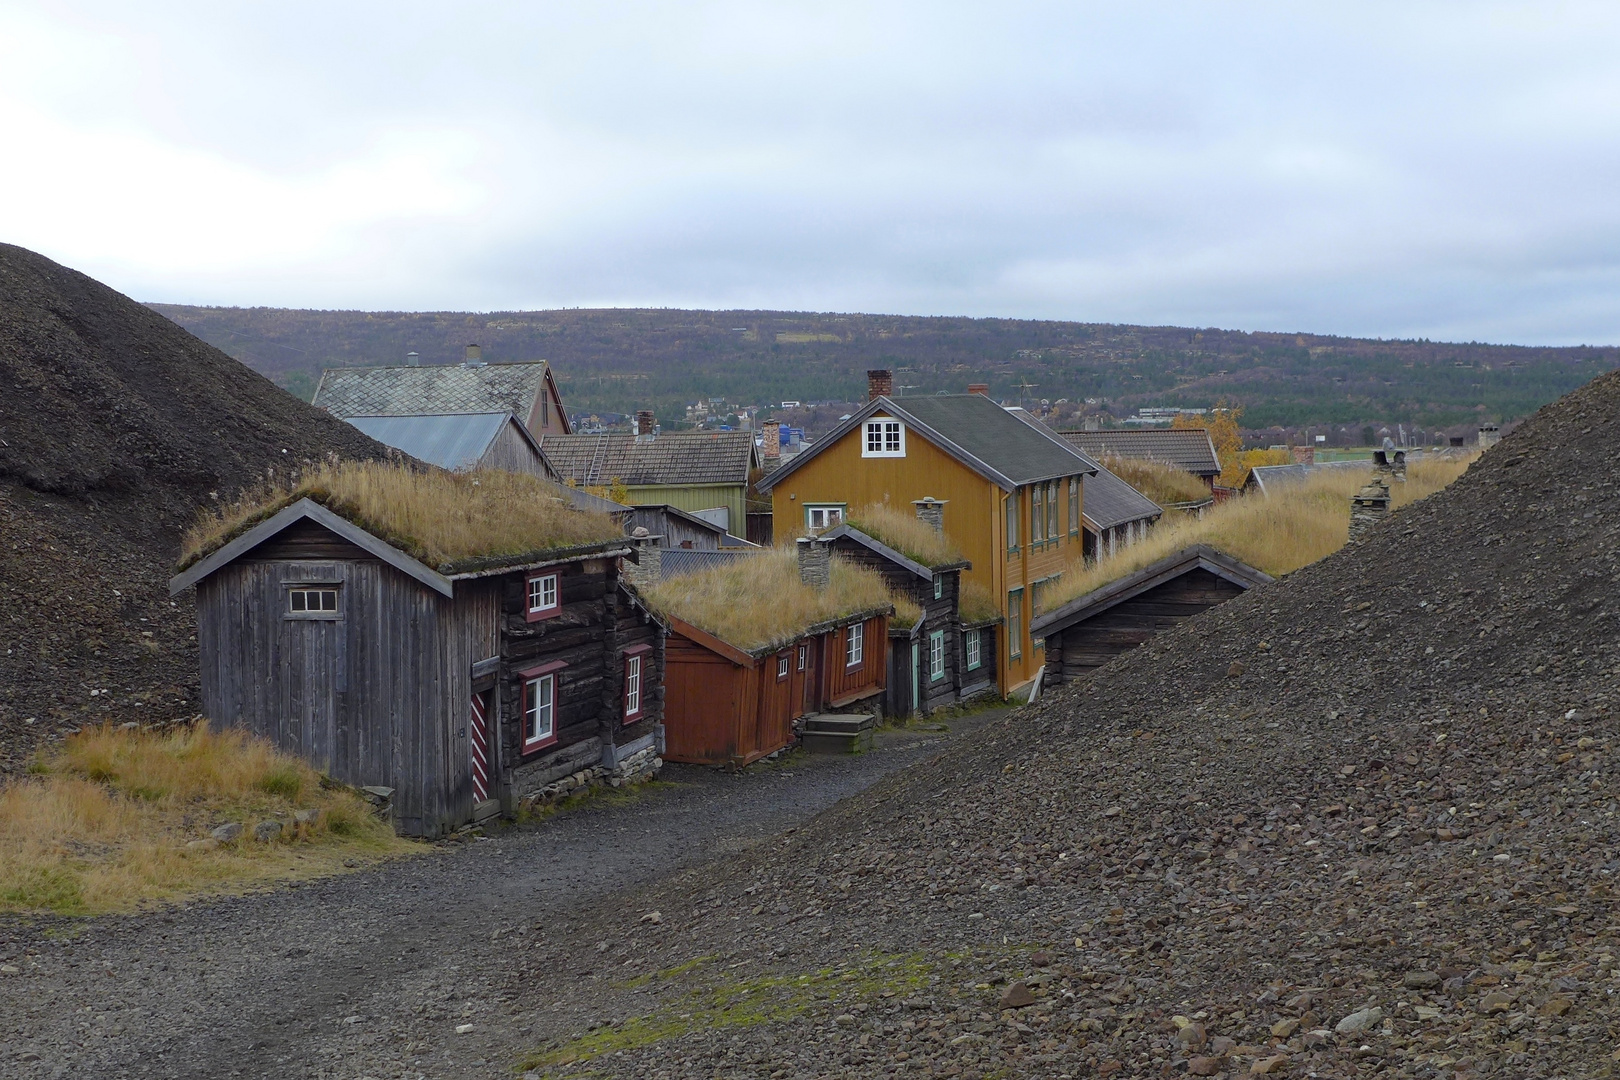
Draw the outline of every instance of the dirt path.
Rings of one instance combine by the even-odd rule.
[[[1001,713],[984,712],[950,722],[950,732],[883,732],[874,751],[855,758],[796,757],[736,774],[668,765],[662,783],[632,799],[602,799],[542,823],[354,875],[143,916],[32,926],[0,923],[0,1076],[507,1076],[542,1003],[528,999],[503,976],[519,940],[511,931],[564,923],[605,903],[633,902],[632,890],[771,836],[937,751]]]

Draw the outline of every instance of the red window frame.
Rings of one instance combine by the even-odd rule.
[[[652,645],[638,645],[625,649],[623,655],[623,685],[621,703],[624,724],[628,725],[642,719],[646,713],[645,705],[647,688],[648,659],[653,651]],[[630,684],[632,662],[637,664],[637,675],[638,681],[636,706],[633,711],[630,707]]]
[[[519,727],[521,755],[527,756],[556,744],[559,740],[560,726],[557,718],[560,701],[560,684],[559,673],[569,665],[563,661],[553,661],[520,670],[517,674],[521,681],[521,703],[520,724],[526,726],[530,703],[531,685],[549,676],[551,680],[552,695],[551,699],[552,719],[550,735],[533,740],[524,737],[524,727]]]
[[[559,571],[552,570],[526,575],[523,595],[526,621],[533,622],[555,617],[561,613],[561,581]],[[536,609],[532,607],[531,596],[536,583],[547,578],[552,579],[554,595],[552,604],[548,607]]]

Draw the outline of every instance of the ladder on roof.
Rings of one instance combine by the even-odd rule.
[[[598,486],[601,482],[601,473],[606,457],[609,435],[604,431],[598,437],[591,461],[585,472],[583,484],[589,486]]]

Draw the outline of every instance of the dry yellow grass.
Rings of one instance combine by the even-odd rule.
[[[1198,516],[1184,515],[1158,523],[1143,540],[1096,564],[1072,563],[1057,584],[1041,592],[1041,609],[1049,611],[1194,544],[1205,544],[1275,577],[1315,562],[1345,545],[1348,536],[1349,500],[1370,478],[1371,469],[1321,469],[1303,483],[1283,487],[1271,496],[1248,494],[1233,497]],[[1391,484],[1392,508],[1398,509],[1445,487],[1464,472],[1472,460],[1429,457],[1410,466],[1407,484]]]
[[[911,514],[885,504],[874,503],[852,509],[847,516],[849,524],[891,548],[925,566],[934,567],[966,562],[965,556],[949,539]]]
[[[610,515],[572,509],[556,486],[535,476],[501,471],[452,473],[441,470],[417,471],[398,464],[375,462],[327,463],[288,483],[269,483],[219,508],[205,511],[183,538],[181,569],[299,499],[310,498],[429,565],[445,567],[470,559],[510,556],[619,539],[624,531]]]
[[[963,623],[977,623],[998,618],[1002,613],[989,589],[981,584],[974,582],[962,581],[959,603],[959,614]]]
[[[39,762],[31,776],[0,786],[0,911],[90,914],[127,910],[201,894],[233,891],[264,884],[341,872],[345,863],[365,862],[418,849],[376,818],[362,800],[348,790],[325,790],[313,769],[237,731],[216,732],[203,723],[161,733],[99,728],[73,735],[56,754]],[[186,846],[207,838],[210,828],[231,820],[245,825],[245,836],[233,844]],[[282,839],[264,844],[250,838],[254,825],[267,819],[283,822]],[[292,813],[303,808],[320,812],[313,823],[295,824]]]
[[[891,625],[905,629],[909,629],[915,626],[923,617],[923,608],[909,597],[898,593],[890,593],[890,599],[895,609],[890,618]]]
[[[642,591],[655,610],[680,619],[748,652],[780,647],[795,639],[806,627],[860,612],[887,608],[893,601],[880,575],[833,557],[829,585],[824,591],[805,586],[800,579],[795,550],[780,547],[715,568],[663,581]]]
[[[1212,497],[1210,491],[1200,479],[1192,474],[1176,467],[1144,459],[1124,458],[1114,455],[1106,455],[1100,462],[1107,470],[1159,505],[1166,506],[1176,503],[1201,502]]]

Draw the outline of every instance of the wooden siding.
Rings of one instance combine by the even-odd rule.
[[[1067,565],[1082,558],[1084,530],[1072,535],[1068,529],[1069,499],[1067,479],[1058,480],[1057,510],[1061,527],[1057,539],[1031,543],[1030,486],[1009,494],[908,428],[904,458],[862,458],[858,428],[823,450],[772,489],[774,524],[779,538],[806,534],[805,505],[886,503],[910,512],[912,501],[927,497],[946,500],[944,529],[973,565],[964,578],[988,589],[1004,612],[1010,590],[1024,589],[1022,657],[1009,657],[1005,632],[995,634],[999,650],[994,667],[1000,694],[1031,680],[1041,665],[1041,656],[1028,638],[1030,585],[1062,572]],[[1017,513],[1019,545],[1010,552],[1006,543],[1006,513]]]
[[[864,621],[862,659],[856,666],[847,666],[845,662],[850,627],[844,627],[824,635],[823,657],[827,659],[823,673],[824,698],[827,708],[838,708],[881,692],[886,683],[887,667],[887,616],[880,616]]]
[[[478,468],[499,469],[544,477],[549,476],[541,457],[530,442],[518,431],[514,423],[504,423],[478,463]]]
[[[1047,637],[1047,678],[1054,683],[1083,677],[1115,657],[1215,605],[1242,594],[1243,588],[1202,568],[1197,568]]]
[[[691,512],[724,506],[730,510],[730,524],[727,531],[734,535],[741,535],[746,529],[746,487],[743,483],[702,485],[663,485],[629,486],[630,503],[639,505],[666,504]]]
[[[344,783],[392,787],[396,824],[405,834],[438,836],[470,814],[470,763],[465,730],[471,697],[471,664],[496,652],[497,623],[494,590],[476,585],[447,600],[377,560],[242,561],[222,568],[199,584],[197,598],[204,713],[219,723],[245,727]],[[292,618],[287,613],[286,584],[330,580],[340,585],[340,611],[337,619]]]
[[[741,735],[742,719],[753,699],[753,670],[719,655],[675,632],[667,639],[665,685],[666,758],[677,761],[720,764],[739,760],[748,752]]]

